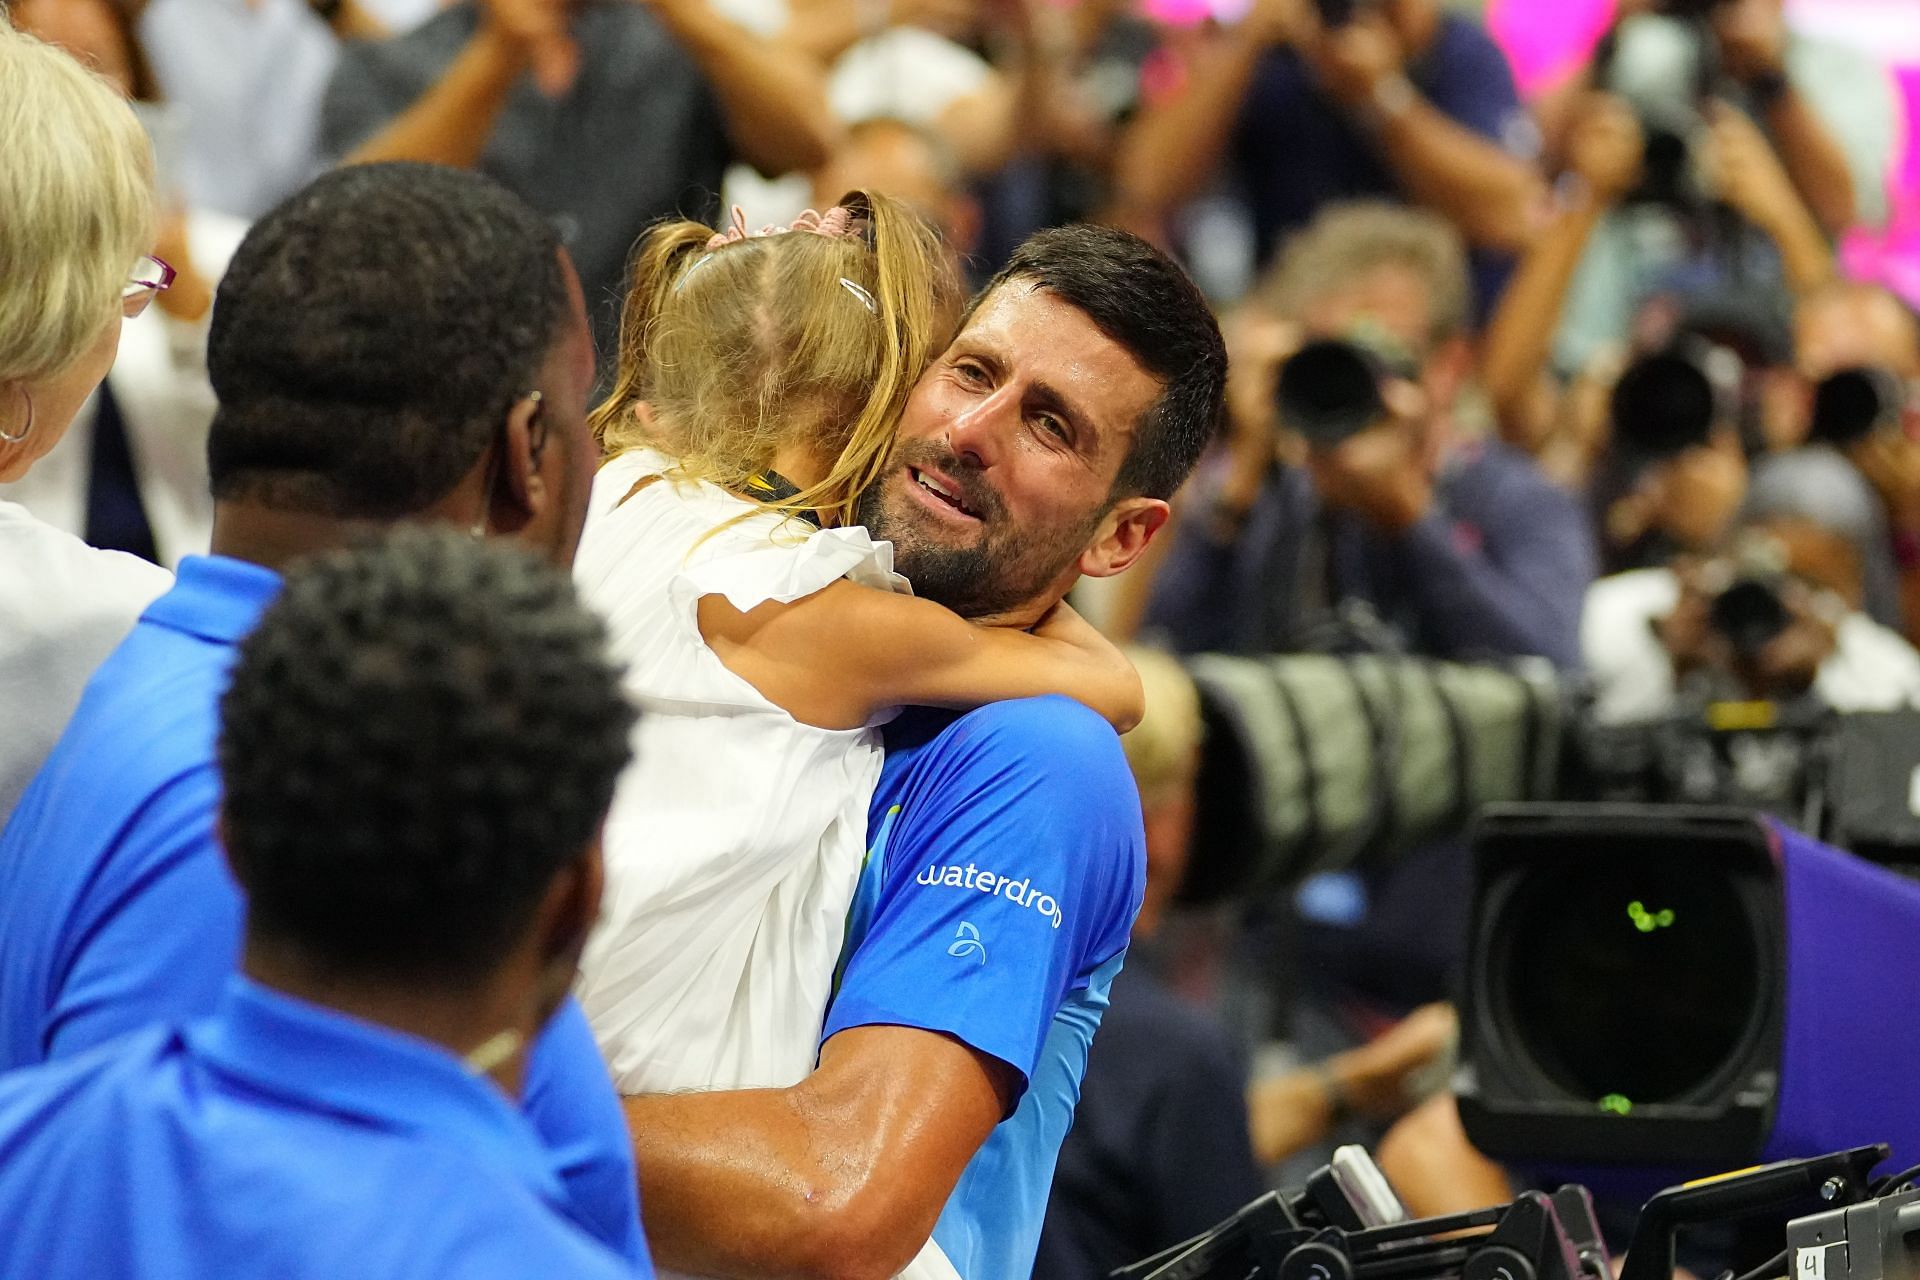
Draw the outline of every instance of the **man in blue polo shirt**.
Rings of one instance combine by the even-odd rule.
[[[1001,703],[963,714],[911,711],[886,728],[887,761],[869,812],[870,853],[855,896],[840,976],[814,1074],[792,1088],[629,1098],[626,1104],[642,1177],[649,1239],[661,1264],[701,1274],[1000,1280],[1030,1273],[1059,1144],[1069,1125],[1087,1055],[1144,889],[1140,803],[1113,730],[1079,704],[1053,698]],[[1226,356],[1205,302],[1176,266],[1136,238],[1104,228],[1067,227],[1035,235],[975,302],[957,338],[920,380],[906,407],[894,456],[861,505],[861,523],[894,544],[897,563],[918,592],[984,623],[1032,625],[1082,576],[1119,573],[1145,549],[1219,418]]]
[[[651,1276],[647,1263],[620,1257],[585,1230],[528,1119],[514,1104],[529,1044],[561,1003],[597,913],[602,875],[596,836],[627,754],[631,717],[601,631],[560,572],[526,554],[443,530],[406,529],[384,541],[306,561],[242,646],[221,709],[222,845],[247,898],[242,971],[227,976],[211,1015],[0,1077],[0,1274],[47,1280],[147,1280],[184,1275],[282,1280]]]
[[[210,374],[221,403],[208,444],[216,511],[212,556],[185,560],[174,588],[155,602],[90,683],[68,729],[0,835],[0,1070],[73,1055],[138,1027],[207,1013],[218,1003],[238,948],[242,902],[214,843],[219,784],[214,757],[216,708],[238,645],[279,590],[284,564],[383,524],[414,519],[516,537],[555,564],[569,564],[581,530],[595,453],[583,420],[593,361],[579,290],[553,231],[514,197],[481,176],[421,164],[342,169],[320,179],[253,227],[220,286],[210,334]],[[630,1258],[642,1257],[631,1155],[607,1076],[582,1015],[567,1003],[531,1051],[523,1104],[566,1187],[602,1239]]]

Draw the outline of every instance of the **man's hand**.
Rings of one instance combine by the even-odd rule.
[[[1240,37],[1261,47],[1279,47],[1300,44],[1318,34],[1319,26],[1309,0],[1254,0],[1249,11],[1233,31]]]
[[[1317,15],[1308,14],[1312,31],[1302,45],[1302,50],[1326,92],[1347,108],[1363,108],[1372,102],[1381,83],[1402,74],[1407,53],[1398,34],[1384,14],[1369,11],[1357,14],[1351,22],[1330,31],[1317,22]]]
[[[580,69],[581,57],[579,48],[570,31],[574,0],[481,0],[481,33],[494,39],[525,60],[541,92],[552,99],[563,96],[571,89]]]
[[[1847,448],[1848,457],[1880,494],[1897,529],[1920,530],[1920,445],[1901,434],[1883,431],[1868,436]]]
[[[982,15],[982,0],[889,0],[887,26],[910,26],[922,28],[953,40],[963,41],[971,39],[980,30]]]
[[[1322,502],[1332,508],[1350,510],[1386,532],[1400,533],[1423,518],[1433,506],[1433,488],[1410,424],[1413,415],[1396,415],[1400,419],[1369,428],[1331,448],[1312,449],[1307,465]]]
[[[1710,185],[1718,196],[1759,228],[1776,234],[1797,219],[1809,216],[1777,154],[1761,129],[1741,111],[1723,102],[1713,103],[1704,160]]]
[[[1621,99],[1606,93],[1589,94],[1575,123],[1568,146],[1568,169],[1586,183],[1598,204],[1611,207],[1640,182],[1644,150],[1643,134],[1634,113]]]
[[[1227,474],[1216,497],[1217,515],[1229,522],[1237,522],[1252,507],[1274,464],[1278,450],[1275,396],[1279,368],[1302,344],[1298,326],[1245,309],[1225,326],[1229,371],[1225,395],[1227,419],[1226,451],[1229,461]]]
[[[1742,82],[1783,74],[1788,32],[1781,0],[1724,0],[1712,10],[1712,25],[1719,44],[1724,68],[1733,78]]]

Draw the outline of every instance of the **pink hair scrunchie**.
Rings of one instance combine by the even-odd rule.
[[[744,209],[736,204],[731,210],[730,224],[725,231],[714,234],[704,246],[708,252],[751,238],[791,232],[809,232],[832,238],[861,239],[861,234],[851,210],[837,205],[822,213],[808,208],[786,225],[768,224],[755,233],[748,230]]]

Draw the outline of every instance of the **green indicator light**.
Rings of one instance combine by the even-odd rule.
[[[1601,1111],[1623,1116],[1631,1114],[1633,1103],[1623,1095],[1615,1093],[1604,1096],[1598,1102],[1598,1107]]]
[[[1675,923],[1676,915],[1672,909],[1663,909],[1657,912],[1649,912],[1642,902],[1636,900],[1628,904],[1627,913],[1635,928],[1642,933],[1650,933],[1660,928],[1669,927]]]

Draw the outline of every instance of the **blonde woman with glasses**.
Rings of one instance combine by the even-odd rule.
[[[140,313],[172,280],[172,268],[148,255],[154,231],[151,158],[146,136],[124,99],[109,84],[57,49],[15,30],[0,11],[0,134],[7,138],[5,163],[0,165],[0,482],[18,480],[56,444],[114,361],[123,320]],[[169,574],[131,556],[96,550],[33,517],[19,505],[0,500],[0,728],[0,821],[8,815],[69,718],[93,669],[122,638],[146,604],[170,584]]]

